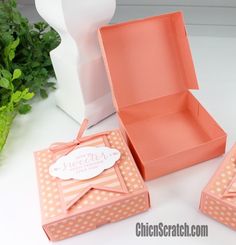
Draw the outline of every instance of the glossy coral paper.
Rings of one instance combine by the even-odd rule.
[[[63,151],[56,151],[56,155],[50,148],[35,153],[36,166],[40,198],[42,219],[43,228],[50,240],[55,241],[86,232],[94,229],[104,224],[114,222],[145,211],[149,208],[149,195],[130,152],[119,130],[109,131],[95,137],[90,137],[85,141],[81,137],[79,147],[85,147],[89,146],[96,147],[108,146],[117,149],[121,154],[121,156],[114,166],[104,171],[99,175],[91,179],[81,181],[73,179],[68,180],[64,180],[54,177],[49,174],[49,168],[55,161],[60,156],[68,152],[68,148],[64,148],[64,146],[71,146],[71,143],[64,144]]]
[[[188,89],[198,89],[198,85],[193,62],[181,12],[167,14],[103,27],[99,31],[100,44],[103,52],[103,56],[113,93],[113,97],[122,130],[127,139],[129,145],[144,179],[149,180],[199,163],[223,154],[225,150],[226,134]]]
[[[227,155],[218,169],[202,192],[200,204],[200,209],[203,213],[235,230],[236,230],[236,159],[236,143]]]

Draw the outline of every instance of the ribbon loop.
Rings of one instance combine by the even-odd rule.
[[[49,149],[53,154],[57,155],[64,155],[64,156],[68,154],[72,151],[76,149],[80,144],[93,139],[109,134],[109,132],[105,132],[94,134],[90,136],[84,136],[83,138],[83,135],[88,126],[88,120],[84,119],[82,123],[76,138],[73,140],[69,142],[57,142],[52,144],[49,148]],[[82,194],[80,193],[68,204],[67,204],[65,208],[67,212],[81,197],[83,195],[89,190],[94,187],[92,186],[88,188]],[[126,187],[123,191],[123,187],[122,186],[122,190],[116,189],[110,189],[107,187],[102,187],[98,185],[97,189],[106,190],[111,190],[114,192],[125,193],[127,192]]]
[[[108,134],[106,133],[108,132],[98,133],[90,136],[86,136],[82,137],[88,126],[88,119],[84,119],[82,123],[79,131],[76,138],[73,140],[69,142],[57,142],[52,144],[48,149],[54,153],[56,153],[62,151],[67,151],[63,153],[63,155],[67,155],[68,154],[72,151],[79,145],[82,143],[90,140],[100,136]]]

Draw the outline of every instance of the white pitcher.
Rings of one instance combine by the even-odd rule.
[[[56,94],[57,105],[78,122],[81,123],[84,118],[88,118],[91,125],[95,124],[115,111],[112,102],[110,89],[103,62],[97,36],[97,29],[101,26],[109,23],[114,14],[116,6],[116,0],[35,0],[37,10],[42,17],[50,25],[58,32],[61,38],[61,42],[59,46],[50,52],[50,54],[58,83],[58,88]]]

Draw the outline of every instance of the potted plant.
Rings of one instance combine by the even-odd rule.
[[[54,76],[54,73],[49,55],[50,50],[54,49],[60,43],[60,38],[56,32],[44,22],[39,22],[31,25],[28,20],[19,13],[15,0],[0,1],[0,88],[0,151],[2,150],[8,135],[13,120],[18,113],[23,114],[27,113],[31,110],[31,106],[29,102],[34,96],[39,96],[43,98],[46,98],[50,90],[55,88],[55,83],[49,81],[49,78]]]

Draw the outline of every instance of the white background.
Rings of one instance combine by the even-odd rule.
[[[91,232],[55,243],[61,245],[82,245],[107,244],[118,245],[127,243],[132,244],[195,244],[236,245],[236,232],[202,214],[198,209],[201,191],[214,173],[224,156],[218,158],[152,181],[147,182],[151,197],[151,209],[147,212],[119,222],[103,226]],[[57,141],[68,141],[74,138],[79,128],[78,124],[55,106],[54,95],[53,92],[48,99],[40,102],[35,101],[32,112],[25,116],[18,116],[14,122],[6,145],[0,156],[0,244],[9,245],[21,244],[28,245],[44,245],[49,244],[46,236],[41,228],[39,201],[33,155],[33,151],[44,148]],[[228,134],[227,149],[228,151],[236,140],[236,38],[196,36],[191,36],[190,41],[200,87],[200,91],[194,91],[195,95],[225,130]],[[118,0],[118,7],[113,22],[169,11],[181,9],[185,12],[185,17],[189,34],[204,35],[236,36],[236,0],[230,0],[145,0]],[[136,222],[147,222],[154,224],[161,222],[172,225],[177,223],[202,224],[209,226],[209,238],[136,238],[135,233],[135,226]],[[118,127],[116,116],[113,115],[86,132],[90,134]],[[21,5],[21,10],[34,21],[40,19],[37,15],[31,0],[18,0],[18,2],[30,5]]]
[[[147,182],[151,198],[151,209],[147,212],[119,222],[103,226],[96,230],[56,243],[62,245],[97,244],[144,244],[196,244],[235,245],[236,235],[234,231],[202,214],[198,209],[201,191],[224,158],[220,157],[215,159],[155,180]],[[44,148],[57,141],[68,141],[74,138],[80,126],[54,105],[54,93],[46,100],[34,103],[32,112],[25,116],[18,116],[14,122],[6,146],[0,156],[0,244],[9,245],[19,244],[30,245],[43,245],[50,244],[40,226],[40,211],[33,155],[33,151]],[[194,93],[205,107],[215,118],[228,134],[227,151],[236,140],[236,38],[191,37],[190,41],[199,81],[200,89]],[[209,238],[136,238],[135,233],[135,222],[142,222],[172,224],[187,222],[189,224],[207,224],[209,228]],[[89,134],[118,127],[116,116],[113,115],[86,132]]]
[[[116,0],[117,6],[115,14],[111,22],[117,22],[152,15],[181,10],[184,14],[188,32],[194,35],[203,35],[236,36],[236,0]],[[35,20],[40,19],[34,6],[34,0],[17,0],[23,13],[27,15],[30,19]],[[72,2],[77,0],[67,0]],[[100,0],[93,0],[98,1]]]

